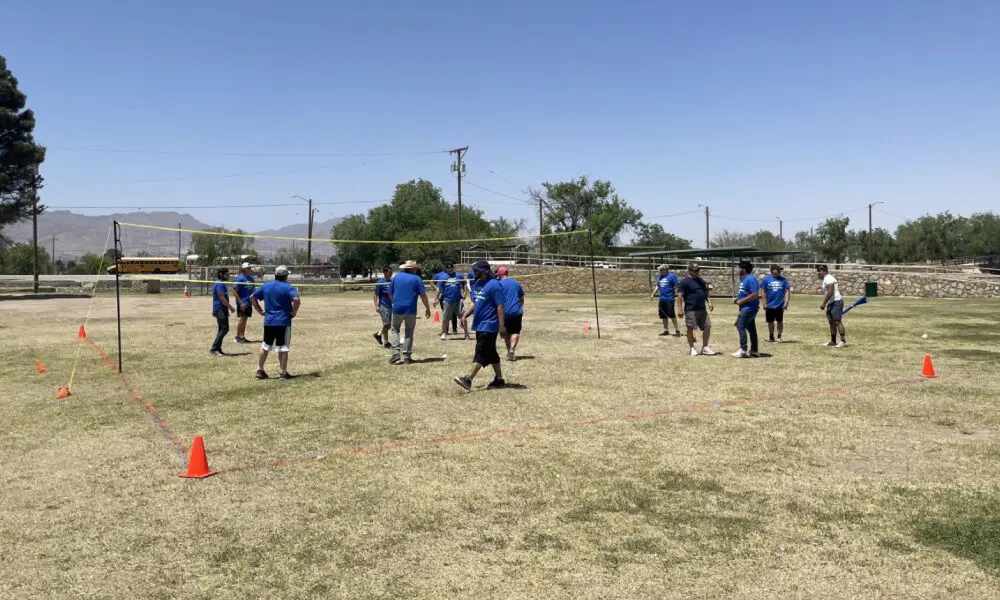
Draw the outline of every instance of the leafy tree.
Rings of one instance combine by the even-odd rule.
[[[896,241],[888,231],[878,227],[870,233],[866,231],[852,232],[855,247],[859,256],[866,262],[872,264],[890,264],[898,261],[899,255]]]
[[[570,232],[588,230],[593,231],[594,253],[606,253],[609,247],[615,246],[625,229],[638,227],[643,214],[629,205],[617,195],[611,182],[596,180],[591,183],[585,175],[575,180],[557,183],[542,183],[542,190],[531,190],[531,195],[535,202],[541,202],[548,211],[543,221],[546,232]],[[589,243],[586,235],[547,238],[545,242],[546,251],[583,255],[589,253]]]
[[[239,256],[253,253],[254,237],[243,237],[247,235],[242,229],[230,230],[223,227],[211,227],[203,231],[212,233],[196,233],[192,234],[193,253],[198,255],[198,263],[207,266],[214,265],[220,258],[227,257],[232,261],[236,260]],[[214,233],[233,233],[238,235],[215,235]]]
[[[686,239],[681,238],[671,233],[665,231],[661,225],[655,223],[651,224],[641,222],[636,226],[637,236],[635,242],[635,246],[654,247],[665,250],[679,250],[691,248],[691,241]]]
[[[817,244],[817,241],[814,235],[808,232],[801,231],[795,233],[793,242],[791,244],[791,248],[796,251],[803,252],[814,252]]]
[[[17,243],[9,246],[3,256],[3,269],[5,273],[15,275],[26,275],[34,273],[34,246],[30,243]],[[38,274],[50,274],[52,265],[51,259],[45,249],[41,245],[38,249]]]
[[[816,230],[814,245],[815,251],[822,255],[825,259],[834,263],[842,263],[851,244],[851,237],[848,233],[849,217],[830,218],[823,222]]]
[[[0,228],[32,216],[32,188],[40,188],[42,179],[37,172],[38,167],[45,159],[45,149],[34,142],[33,133],[36,119],[32,110],[26,108],[26,97],[18,88],[18,81],[7,67],[6,59],[0,54]],[[41,213],[45,208],[39,204],[37,211]]]
[[[273,258],[273,262],[278,265],[304,265],[308,264],[308,251],[304,248],[297,248],[293,249],[286,247],[282,247],[276,251]]]
[[[776,235],[771,231],[762,229],[752,234],[748,237],[749,246],[762,250],[773,251],[777,252],[784,251],[790,251],[793,247],[788,241]]]
[[[462,249],[468,248],[469,243],[450,243],[446,240],[503,237],[516,237],[523,224],[505,219],[487,220],[480,211],[467,206],[463,206],[461,232],[456,226],[457,207],[445,200],[441,190],[428,181],[420,179],[397,185],[390,203],[373,208],[365,215],[353,215],[344,219],[331,231],[334,240],[393,240],[418,242],[424,240],[438,243],[390,244],[365,244],[346,242],[336,242],[342,273],[376,270],[382,266],[412,259],[425,264],[428,270],[446,260],[458,261]],[[487,248],[500,247],[501,243],[483,243]]]
[[[896,237],[901,255],[907,261],[945,261],[973,253],[973,244],[969,241],[973,230],[968,219],[960,216],[956,218],[947,211],[935,216],[928,215],[913,221],[908,221],[897,228]]]
[[[92,253],[87,253],[77,261],[68,261],[65,272],[72,275],[99,274],[102,270],[104,271],[113,264],[113,259],[109,262],[100,255]]]
[[[975,213],[968,220],[969,250],[973,255],[994,258],[1000,257],[1000,216],[993,213]]]
[[[733,232],[726,230],[721,230],[712,237],[711,244],[713,248],[738,247],[747,247],[751,245],[751,235],[739,232]]]

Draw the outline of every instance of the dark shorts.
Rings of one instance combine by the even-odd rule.
[[[676,318],[675,311],[675,302],[661,299],[658,306],[658,313],[660,319]]]
[[[826,312],[829,321],[834,322],[838,322],[842,320],[844,305],[842,300],[838,301],[831,301],[827,306]]]
[[[711,321],[707,309],[700,310],[685,310],[685,325],[689,331],[699,330],[703,331],[711,327]]]
[[[778,323],[783,323],[783,318],[784,308],[778,308],[773,309],[769,308],[765,308],[765,314],[766,322],[769,323],[777,322]]]
[[[262,350],[269,351],[275,349],[280,352],[288,352],[290,346],[291,330],[291,326],[264,326]]]
[[[476,345],[475,354],[473,362],[482,366],[490,366],[500,363],[500,358],[496,347],[498,334],[496,332],[492,333],[476,332]]]
[[[245,302],[243,307],[237,306],[236,309],[236,313],[237,317],[242,318],[248,318],[252,316],[254,311],[251,304],[248,300],[247,302]]]
[[[505,316],[505,327],[508,335],[519,335],[522,330],[522,319],[523,315],[513,315],[509,316]]]

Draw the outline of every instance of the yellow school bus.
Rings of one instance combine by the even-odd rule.
[[[178,273],[178,259],[175,257],[121,257],[118,261],[118,265],[121,273],[148,273],[157,274],[166,273],[173,274]],[[110,274],[116,274],[116,266],[113,265],[106,270]]]

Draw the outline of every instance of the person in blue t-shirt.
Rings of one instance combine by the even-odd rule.
[[[760,302],[759,297],[759,284],[756,278],[752,273],[754,264],[748,261],[744,260],[739,263],[740,284],[736,296],[733,301],[739,308],[739,313],[735,325],[738,331],[740,348],[731,355],[737,358],[758,357],[758,338],[755,321]],[[750,344],[748,353],[747,338],[749,334]]]
[[[477,280],[472,287],[474,294],[471,305],[463,313],[462,320],[467,321],[468,317],[474,314],[473,328],[476,332],[476,347],[471,371],[468,375],[455,377],[454,381],[467,391],[471,391],[474,378],[483,367],[492,365],[494,372],[494,380],[487,385],[487,389],[499,389],[505,387],[500,361],[500,357],[496,349],[497,337],[507,335],[503,302],[504,292],[499,282],[493,278],[489,263],[481,259],[472,266]]]
[[[503,309],[507,335],[503,337],[507,350],[507,361],[516,361],[516,351],[522,331],[522,326],[524,295],[524,290],[519,282],[510,277],[507,267],[502,266],[497,269],[496,274],[503,293]]]
[[[217,335],[211,347],[210,352],[212,356],[223,356],[226,354],[222,350],[222,344],[229,331],[229,315],[236,310],[229,302],[226,282],[229,276],[229,272],[227,268],[221,268],[217,270],[217,280],[213,287],[212,296],[213,301],[212,308],[212,314],[217,320]]]
[[[392,347],[389,341],[389,333],[391,325],[392,315],[392,304],[391,293],[389,288],[392,277],[392,268],[386,265],[382,270],[382,276],[376,281],[374,289],[374,303],[376,313],[380,315],[382,329],[373,336],[377,343],[387,349]]]
[[[783,326],[783,315],[789,305],[791,290],[790,282],[782,274],[782,268],[776,264],[772,264],[770,268],[770,274],[764,277],[761,282],[761,287],[764,292],[761,296],[761,301],[765,306],[765,316],[769,332],[768,342],[782,342]],[[777,326],[777,338],[775,338],[775,322]]]
[[[400,266],[400,272],[394,275],[390,282],[390,292],[392,299],[392,316],[390,332],[390,340],[392,352],[389,360],[390,364],[410,364],[412,360],[412,351],[417,313],[417,298],[421,300],[425,308],[425,318],[430,318],[431,314],[430,306],[422,278],[416,274],[419,265],[414,261],[410,260]],[[401,327],[403,331],[402,340],[400,333]]]
[[[251,297],[252,304],[258,313],[264,317],[263,341],[256,375],[257,379],[269,379],[264,369],[270,349],[277,348],[280,370],[279,379],[290,379],[294,377],[287,371],[288,355],[290,350],[292,321],[297,315],[300,307],[300,299],[297,290],[287,283],[289,269],[282,264],[275,269],[275,280],[265,283],[254,291]],[[263,308],[260,301],[264,302]]]
[[[250,263],[244,262],[241,266],[240,273],[236,278],[233,293],[233,298],[236,303],[236,314],[238,318],[237,329],[235,340],[237,344],[247,343],[250,341],[245,338],[245,331],[248,319],[253,313],[253,308],[250,299],[251,294],[253,293],[255,280],[252,274]]]
[[[457,275],[452,264],[446,263],[444,271],[434,276],[436,290],[435,305],[440,305],[442,310],[441,321],[441,341],[447,340],[447,335],[449,323],[456,322],[460,311],[460,307],[465,295],[465,281]],[[466,339],[470,339],[467,327],[463,327]]]
[[[678,337],[681,335],[675,312],[676,296],[676,289],[679,284],[679,280],[675,274],[670,272],[669,264],[661,264],[658,268],[658,276],[656,285],[649,299],[659,298],[658,309],[658,314],[663,324],[663,331],[659,336],[669,336],[669,321],[673,322],[675,331],[674,335]]]

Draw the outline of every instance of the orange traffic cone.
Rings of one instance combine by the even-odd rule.
[[[71,395],[70,391],[68,387],[60,386],[57,392],[57,400],[65,399]]]
[[[219,472],[209,470],[207,457],[202,436],[197,434],[194,439],[190,452],[187,472],[179,476],[186,478],[206,478]]]
[[[936,378],[937,375],[933,366],[932,361],[930,355],[925,355],[923,362],[923,367],[920,376],[928,378]]]
[[[47,370],[46,366],[40,361],[36,359],[35,361],[35,365],[38,372],[38,374],[44,374]]]
[[[589,335],[591,331],[591,327],[589,323],[585,323],[583,326],[582,330],[584,335]]]
[[[83,325],[82,324],[79,328],[78,333],[78,339],[84,339],[86,338],[86,334],[85,329]]]
[[[187,285],[185,285],[183,292],[183,297],[186,299],[190,298],[190,294],[189,289]]]
[[[433,322],[438,324],[441,322],[440,313],[438,310],[435,310],[433,318]]]

